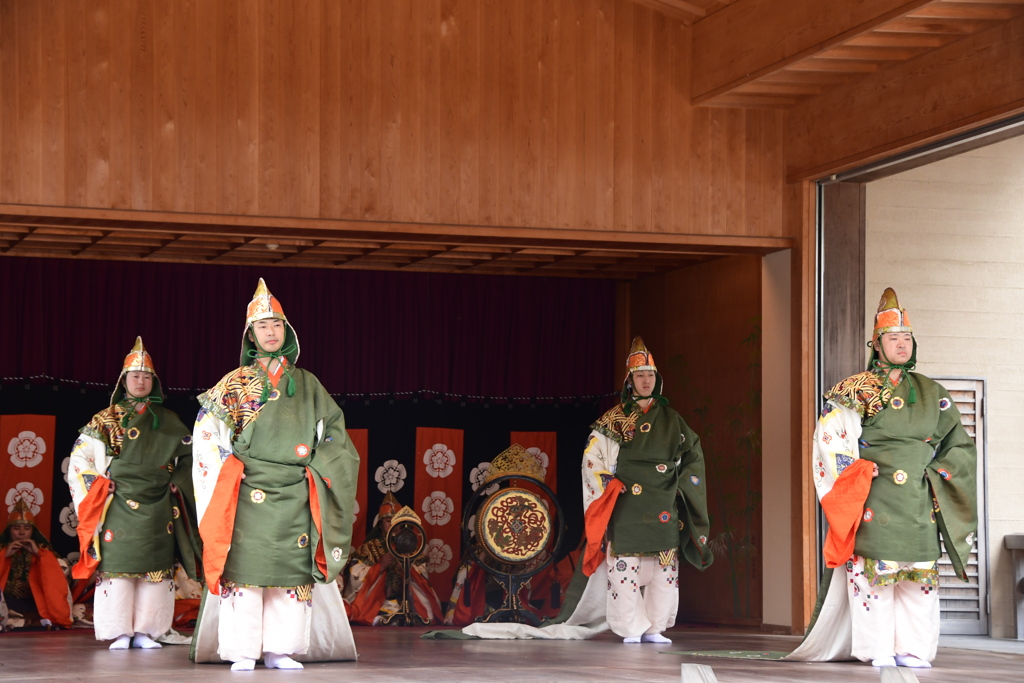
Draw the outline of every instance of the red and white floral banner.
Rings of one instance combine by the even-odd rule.
[[[0,415],[0,448],[4,448],[0,462],[0,497],[6,511],[0,524],[6,525],[8,516],[19,498],[25,500],[35,518],[35,525],[45,536],[49,537],[52,505],[55,417],[40,415]]]
[[[368,508],[367,473],[368,451],[368,429],[347,429],[349,436],[359,456],[360,460],[357,485],[355,517],[352,534],[351,547],[355,549],[364,542],[367,531]],[[368,517],[372,520],[372,516]]]
[[[461,555],[462,476],[463,468],[463,429],[416,428],[416,470],[414,491],[415,509],[423,521],[428,540],[430,582],[442,603],[450,598],[453,580]]]

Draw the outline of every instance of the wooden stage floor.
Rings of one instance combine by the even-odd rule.
[[[307,664],[304,671],[272,671],[258,665],[255,672],[232,673],[226,665],[195,665],[189,662],[186,646],[165,646],[162,650],[110,652],[86,630],[45,633],[0,633],[0,681],[110,683],[270,681],[397,683],[403,681],[455,682],[484,681],[488,683],[680,681],[680,664],[685,662],[711,665],[720,683],[762,683],[778,681],[880,681],[879,670],[859,663],[810,664],[687,656],[666,653],[672,650],[753,650],[790,651],[799,638],[703,629],[678,628],[667,632],[674,641],[672,645],[626,645],[608,632],[588,641],[437,641],[418,638],[425,629],[356,627],[354,631],[360,656],[358,662]],[[977,643],[958,647],[940,647],[934,669],[915,671],[920,681],[931,683],[1018,683],[1024,680],[1024,646],[1018,647],[1016,642],[961,638],[957,641]],[[991,643],[994,650],[961,649]]]

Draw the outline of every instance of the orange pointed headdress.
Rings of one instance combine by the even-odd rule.
[[[640,336],[636,336],[632,341],[631,348],[627,359],[626,378],[634,371],[646,370],[657,372],[657,368],[653,356],[649,351]]]
[[[905,309],[900,307],[895,291],[891,288],[886,288],[882,295],[874,320],[873,339],[877,339],[881,335],[893,332],[913,332],[909,317]]]
[[[387,492],[379,509],[378,519],[384,519],[393,517],[402,507],[398,500],[391,492]]]
[[[254,343],[249,340],[249,332],[252,325],[258,321],[268,319],[277,319],[283,321],[286,329],[286,340],[282,348],[288,350],[284,354],[290,364],[295,364],[299,355],[299,344],[296,333],[288,321],[280,302],[270,291],[263,278],[260,278],[252,298],[247,307],[240,360],[240,365],[248,365],[253,360],[248,351],[256,348]]]
[[[7,523],[8,527],[15,524],[28,524],[34,526],[34,516],[24,499],[19,498],[13,508],[9,515]]]
[[[150,398],[158,403],[162,401],[163,393],[160,381],[155,371],[155,367],[152,357],[146,349],[141,336],[137,336],[133,347],[124,359],[120,375],[111,396],[111,405],[114,405],[126,397],[124,382],[126,375],[130,372],[148,372],[153,374],[153,387],[151,391]],[[156,426],[160,423],[157,419]]]
[[[288,322],[280,303],[271,293],[265,283],[264,279],[260,278],[252,299],[248,305],[246,317],[246,328],[256,321],[271,318]]]
[[[122,370],[122,373],[137,371],[149,372],[155,374],[154,364],[150,355],[145,348],[141,336],[137,336],[135,343],[130,353],[125,357]]]

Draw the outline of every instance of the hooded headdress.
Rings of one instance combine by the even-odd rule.
[[[120,375],[111,396],[110,406],[119,404],[128,412],[122,420],[122,426],[126,426],[132,415],[140,403],[145,403],[148,411],[150,404],[162,404],[164,396],[159,378],[155,371],[154,364],[151,356],[145,348],[141,336],[137,336],[134,346],[124,360]],[[146,397],[132,397],[127,391],[125,385],[126,377],[129,372],[147,372],[152,374],[153,384],[150,394]],[[154,411],[150,410],[153,421],[153,429],[158,429],[160,424],[159,418]]]
[[[13,509],[9,515],[6,526],[9,527],[15,524],[28,524],[34,526],[34,516],[24,499],[19,498],[15,504]]]
[[[379,510],[378,516],[378,520],[388,519],[393,517],[402,507],[396,497],[389,490],[385,495]]]
[[[621,394],[622,404],[635,404],[634,389],[632,382],[632,374],[637,371],[653,371],[656,375],[655,387],[650,396],[663,405],[668,403],[667,399],[662,395],[663,383],[663,378],[658,370],[653,357],[640,336],[635,336],[632,342],[626,365],[626,373]]]
[[[284,370],[288,377],[287,395],[294,395],[294,381],[288,368],[297,362],[300,350],[297,336],[287,319],[280,303],[271,293],[262,278],[260,278],[252,299],[248,305],[241,347],[240,365],[248,365],[258,358],[285,358],[287,362]],[[285,332],[285,339],[278,352],[268,352],[258,347],[255,342],[250,340],[250,333],[255,322],[267,319],[276,319],[284,322]],[[268,387],[265,385],[261,402],[267,401]]]
[[[913,331],[907,311],[900,307],[896,293],[892,288],[886,288],[882,294],[874,320],[872,339],[867,343],[871,348],[871,353],[869,359],[869,370],[883,369],[887,370],[898,369],[907,377],[909,384],[909,393],[908,400],[911,404],[916,402],[916,391],[912,380],[908,372],[916,368],[917,339],[913,337],[911,357],[906,363],[900,365],[892,363],[889,359],[884,357],[880,340],[883,335],[890,333],[909,333],[913,336]],[[878,342],[878,349],[875,348],[875,342]]]

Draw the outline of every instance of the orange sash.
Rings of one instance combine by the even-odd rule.
[[[77,531],[79,541],[80,555],[79,561],[75,565],[72,572],[72,577],[76,579],[88,579],[97,569],[99,562],[99,544],[97,536],[99,527],[107,505],[111,482],[107,477],[97,476],[93,482],[86,496],[79,505],[78,510],[79,521]],[[94,547],[94,553],[89,553],[90,547]]]
[[[864,513],[864,504],[869,493],[872,479],[873,462],[857,459],[842,472],[835,482],[831,491],[821,498],[821,504],[829,525],[824,545],[823,552],[827,567],[834,568],[844,565],[853,554],[856,534]]]
[[[232,539],[239,490],[244,468],[243,463],[232,454],[225,460],[218,476],[212,497],[199,526],[200,534],[203,541],[203,565],[208,588],[213,595],[220,595],[220,581]]]
[[[585,534],[587,544],[584,559],[583,570],[584,576],[591,576],[604,560],[603,539],[606,530],[618,496],[625,490],[625,485],[616,478],[612,478],[607,484],[605,489],[600,498],[592,502],[585,512]]]

